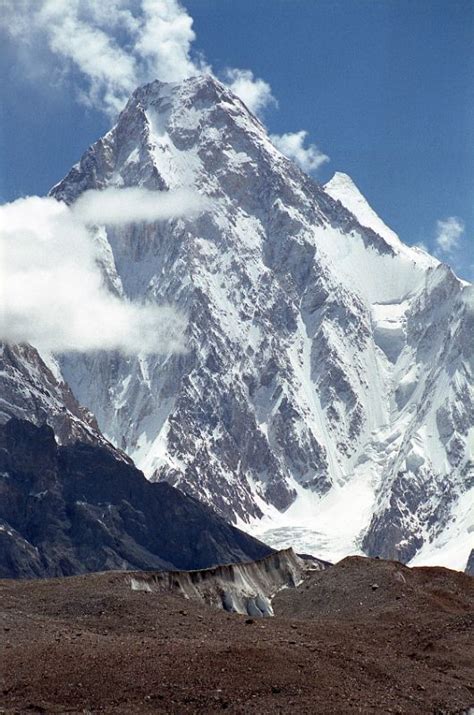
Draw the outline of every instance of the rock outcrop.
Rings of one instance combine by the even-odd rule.
[[[79,442],[73,445],[58,446],[52,429],[46,425],[38,427],[29,422],[13,418],[0,428],[0,577],[63,576],[110,569],[197,569],[224,563],[257,559],[270,554],[272,549],[227,523],[208,507],[165,483],[150,483],[137,469],[107,448]]]

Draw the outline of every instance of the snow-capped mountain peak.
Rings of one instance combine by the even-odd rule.
[[[350,176],[342,172],[336,172],[329,182],[324,185],[324,190],[333,198],[341,202],[355,216],[362,226],[370,228],[386,240],[389,244],[398,249],[403,245],[395,232],[390,229],[382,220],[371,207]]]
[[[174,304],[189,317],[187,354],[126,357],[114,355],[62,356],[61,367],[77,398],[94,412],[105,435],[135,458],[151,479],[163,479],[208,502],[230,519],[262,531],[277,545],[292,545],[330,559],[358,549],[407,560],[440,535],[455,512],[458,495],[468,493],[471,467],[467,448],[472,411],[471,370],[466,350],[472,316],[464,296],[468,288],[445,266],[404,244],[381,222],[348,177],[339,174],[323,189],[272,146],[264,127],[230,91],[213,78],[197,77],[175,84],[152,83],[137,90],[114,126],[51,191],[54,197],[71,202],[87,188],[137,185],[160,191],[188,185],[213,199],[201,216],[164,222],[99,227],[107,254],[103,262],[109,283],[128,297]],[[464,520],[456,528],[465,536]]]
[[[370,205],[365,197],[360,191],[350,176],[342,172],[336,172],[332,178],[324,185],[324,189],[334,200],[338,201],[353,214],[361,225],[371,229],[381,237],[398,253],[402,253],[425,268],[438,266],[439,261],[418,247],[410,247],[403,243],[395,232],[387,226]]]

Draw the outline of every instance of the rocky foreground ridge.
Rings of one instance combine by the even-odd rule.
[[[253,560],[268,555],[272,549],[230,525],[208,507],[165,483],[152,484],[132,465],[108,448],[79,442],[66,446],[58,446],[52,429],[47,426],[38,427],[29,422],[13,418],[0,428],[0,577],[39,577],[64,576],[108,569],[197,569],[224,563]]]

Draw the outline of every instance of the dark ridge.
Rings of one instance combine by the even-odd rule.
[[[58,446],[52,429],[46,425],[38,427],[27,421],[14,418],[0,428],[0,577],[53,577],[116,569],[166,570],[171,569],[201,569],[224,563],[254,560],[272,553],[272,549],[232,526],[210,508],[164,482],[150,483],[137,468],[114,455],[110,449],[80,442],[66,446]]]

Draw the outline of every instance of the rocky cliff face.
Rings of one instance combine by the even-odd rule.
[[[47,422],[54,430],[60,444],[71,443],[78,440],[106,445],[107,441],[101,434],[96,421],[91,412],[79,404],[61,374],[58,366],[52,357],[41,356],[35,348],[28,344],[16,345],[0,343],[0,424],[4,424],[11,418],[27,419],[37,425],[41,425]]]
[[[214,506],[225,517],[258,530],[278,546],[290,545],[333,559],[355,550],[406,560],[440,546],[449,522],[452,543],[466,534],[465,510],[456,507],[472,487],[472,466],[468,446],[473,424],[472,367],[472,287],[458,280],[451,270],[420,250],[408,248],[375,216],[347,177],[322,188],[274,149],[264,128],[236,97],[211,77],[197,77],[178,84],[153,83],[136,90],[114,128],[94,145],[51,192],[57,199],[72,202],[86,189],[110,186],[142,186],[159,191],[192,186],[211,200],[209,208],[197,218],[117,227],[97,226],[106,278],[111,288],[128,297],[175,305],[188,316],[187,353],[131,357],[101,354],[60,357],[62,371],[78,400],[93,411],[105,436],[130,454],[151,480],[164,480]]]
[[[29,422],[13,418],[0,428],[0,577],[62,576],[111,569],[199,569],[218,564],[262,558],[272,551],[265,545],[231,526],[207,507],[165,483],[152,484],[135,468],[106,448],[83,443],[58,447],[52,429],[46,425],[38,427]]]

